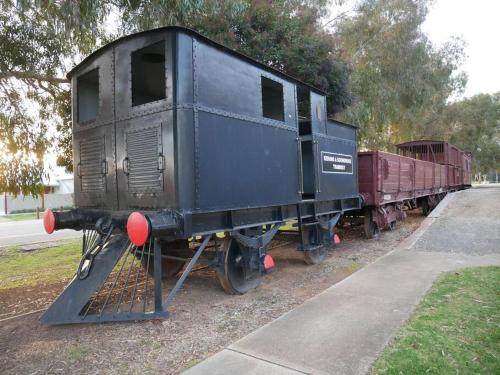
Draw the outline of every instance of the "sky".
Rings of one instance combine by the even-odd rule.
[[[428,35],[431,41],[435,44],[440,45],[453,36],[461,37],[466,43],[465,51],[467,56],[461,69],[467,73],[468,77],[467,87],[463,96],[468,97],[481,93],[492,93],[500,91],[500,0],[436,0],[430,11],[422,28]]]

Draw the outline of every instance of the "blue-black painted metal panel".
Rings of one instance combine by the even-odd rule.
[[[74,185],[75,193],[75,206],[80,207],[107,209],[117,209],[117,199],[115,165],[115,134],[114,123],[89,128],[85,131],[80,131],[73,134],[74,163],[75,167],[75,181]]]
[[[357,141],[356,134],[356,130],[357,128],[351,125],[347,124],[337,121],[332,120],[328,120],[326,126],[326,134],[330,136],[348,140]]]
[[[173,35],[169,32],[161,31],[126,40],[114,48],[115,62],[116,154],[116,166],[119,210],[169,208],[175,206],[174,175],[174,119],[172,107],[173,103],[173,80],[174,72]],[[164,43],[164,56],[157,55],[156,59],[163,58],[164,66],[162,73],[164,77],[159,80],[165,82],[163,99],[151,101],[137,105],[133,105],[132,84],[132,55],[159,43]],[[142,56],[139,60],[149,61],[146,55]],[[155,77],[149,77],[151,82]]]
[[[195,127],[194,125],[195,117],[193,109],[177,109],[175,112],[175,159],[175,187],[177,198],[176,208],[191,210],[195,207],[195,154]]]
[[[178,33],[176,37],[175,48],[175,105],[189,105],[194,102],[193,81],[193,38],[183,33]]]
[[[283,86],[284,121],[274,121],[296,127],[296,118],[295,89],[294,84],[285,80],[243,60],[237,58],[211,46],[195,41],[194,46],[194,83],[196,103],[204,107],[248,117],[265,120],[263,116],[262,102],[261,81],[262,76],[277,82]]]
[[[109,50],[80,67],[78,76],[72,79],[72,98],[73,120],[73,132],[83,131],[103,125],[111,124],[114,120],[114,65],[113,50]],[[78,78],[84,76],[85,74],[97,70],[98,74],[98,106],[96,119],[80,123],[78,120]]]
[[[157,32],[126,40],[120,44],[116,45],[114,50],[115,60],[115,96],[116,122],[134,117],[140,117],[155,112],[166,110],[173,102],[172,89],[173,91],[173,73],[172,69],[174,57],[172,51],[172,35],[168,32]],[[160,42],[165,43],[165,81],[166,83],[164,99],[153,101],[139,105],[132,105],[132,80],[131,57],[132,53],[139,51],[144,48]]]
[[[117,209],[117,202],[115,165],[115,156],[114,99],[114,68],[113,51],[107,51],[106,53],[96,56],[94,60],[88,62],[80,67],[79,75],[73,78],[72,83],[73,141],[75,175],[74,183],[75,199],[75,204],[80,207],[92,207],[108,209]],[[93,119],[82,123],[78,122],[78,78],[92,71],[98,71],[97,116]]]
[[[120,210],[135,209],[141,209],[170,208],[175,207],[175,188],[174,184],[175,172],[174,136],[173,131],[173,110],[155,113],[142,117],[116,122],[117,134],[117,160],[121,161],[117,168],[119,203]]]
[[[232,118],[201,111],[198,114],[198,125],[199,149],[197,157],[197,208],[204,210],[211,210],[285,204],[299,201],[298,188],[296,131]]]
[[[317,200],[325,200],[354,197],[358,196],[357,167],[356,128],[350,128],[350,134],[346,134],[348,139],[344,139],[328,136],[315,136],[316,150],[315,156],[318,163],[316,171],[317,175],[317,181],[320,191],[316,193]]]

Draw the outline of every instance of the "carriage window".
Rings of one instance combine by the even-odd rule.
[[[165,75],[165,42],[161,41],[132,53],[131,57],[132,73],[132,106],[135,106],[164,99],[166,98]]]
[[[95,69],[84,74],[77,78],[77,115],[79,124],[95,120],[97,116],[99,104],[99,69]]]
[[[262,101],[263,115],[264,117],[281,121],[284,121],[284,110],[283,89],[283,85],[277,82],[267,78],[261,76]]]

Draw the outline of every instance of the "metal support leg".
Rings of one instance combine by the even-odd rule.
[[[323,229],[328,231],[331,233],[338,222],[342,214],[342,212],[338,212],[340,213],[336,213],[331,219],[327,220],[318,219],[319,226]]]
[[[167,310],[168,306],[171,304],[177,293],[182,286],[185,280],[189,274],[196,263],[201,254],[206,247],[212,235],[207,235],[198,249],[186,267],[184,271],[172,290],[170,292],[165,301],[163,305],[163,310]]]
[[[303,236],[302,227],[302,221],[300,204],[297,204],[297,212],[298,228],[300,243],[300,248],[303,249],[305,245]]]
[[[161,247],[159,243],[158,239],[154,239],[154,296],[155,312],[160,312],[163,310],[162,307],[162,266]]]

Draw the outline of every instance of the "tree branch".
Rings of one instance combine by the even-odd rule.
[[[65,78],[53,77],[39,74],[32,72],[28,72],[11,71],[4,73],[0,73],[0,80],[8,79],[12,78],[23,79],[34,80],[42,82],[48,82],[54,84],[60,84],[69,83],[69,80]]]

